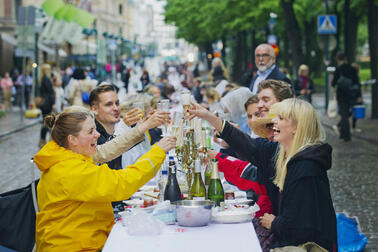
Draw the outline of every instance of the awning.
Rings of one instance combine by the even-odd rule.
[[[12,36],[6,33],[0,33],[1,39],[6,42],[14,46],[18,45],[17,44],[17,40]]]
[[[6,33],[0,33],[1,39],[6,42],[16,47],[17,45],[17,40],[12,36]],[[38,43],[38,48],[48,54],[55,55],[55,49],[52,48],[46,45],[41,42]],[[67,55],[67,54],[63,49],[59,49],[58,52],[60,57],[66,57]]]

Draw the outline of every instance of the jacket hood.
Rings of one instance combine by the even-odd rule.
[[[323,169],[328,170],[332,167],[332,147],[327,143],[320,143],[306,148],[295,155],[290,161],[290,162],[302,160],[310,160],[315,162],[319,164]]]
[[[55,142],[54,141],[49,141],[34,157],[34,161],[41,172],[43,172],[49,169],[53,166],[58,163],[66,160],[75,159],[90,160],[91,158],[74,152],[70,150],[60,146]]]

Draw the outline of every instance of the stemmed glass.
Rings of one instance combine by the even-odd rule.
[[[189,127],[189,123],[187,118],[190,116],[190,115],[188,111],[189,110],[191,105],[190,106],[191,98],[191,92],[187,90],[185,90],[181,92],[181,102],[183,107],[183,111],[185,119],[184,120],[184,124],[185,128]]]

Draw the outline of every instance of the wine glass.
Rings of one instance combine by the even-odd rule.
[[[133,104],[133,108],[138,108],[139,112],[140,121],[143,118],[144,114],[144,102],[134,102]]]
[[[159,126],[159,127],[162,131],[162,136],[166,136],[167,134],[167,127],[165,122],[164,125]],[[158,102],[157,105],[157,110],[161,111],[165,111],[165,104],[161,102]]]

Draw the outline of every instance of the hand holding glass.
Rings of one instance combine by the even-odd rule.
[[[143,117],[144,115],[144,103],[142,102],[134,102],[133,106],[134,108],[138,108],[139,112],[140,121]]]

